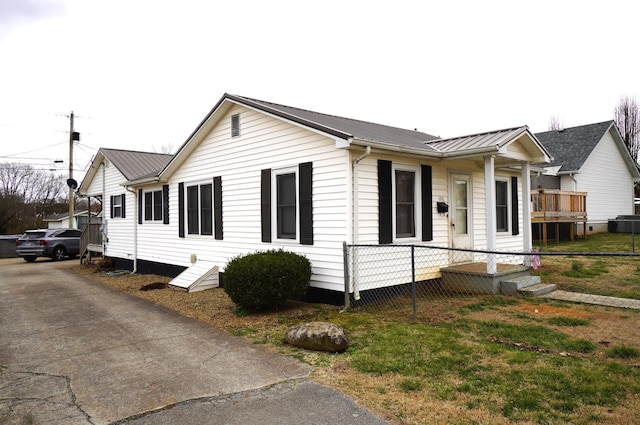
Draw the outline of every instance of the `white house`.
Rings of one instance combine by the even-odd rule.
[[[105,253],[121,267],[132,267],[139,271],[180,271],[200,262],[221,272],[231,257],[256,251],[280,248],[306,255],[312,265],[312,289],[337,294],[344,294],[343,244],[418,244],[496,250],[530,251],[531,245],[529,210],[530,164],[548,162],[551,157],[526,126],[451,139],[439,139],[428,134],[314,112],[225,93],[173,157],[100,149],[78,191],[83,195],[102,197],[104,212]],[[128,173],[114,163],[128,163]],[[150,167],[150,157],[158,160]]]
[[[552,185],[554,189],[587,193],[586,211],[587,215],[586,228],[587,233],[606,232],[609,219],[614,219],[620,215],[634,215],[634,187],[640,176],[637,166],[628,151],[613,120],[598,123],[539,133],[535,135],[553,157],[553,161],[545,166],[545,174],[553,178],[541,179],[541,187],[546,188]],[[578,231],[583,232],[579,225]]]

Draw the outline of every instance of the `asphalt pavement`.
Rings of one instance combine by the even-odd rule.
[[[386,424],[383,420],[357,405],[352,399],[310,380],[311,367],[287,356],[281,355],[160,306],[81,277],[68,270],[76,261],[53,262],[44,259],[30,264],[20,259],[1,259],[0,264],[0,424],[22,424],[77,425],[94,424],[281,424],[337,425]]]

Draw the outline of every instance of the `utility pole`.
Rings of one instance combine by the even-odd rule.
[[[71,110],[70,117],[70,122],[69,145],[69,180],[73,179],[73,143],[75,138],[74,134],[74,114]],[[74,189],[70,184],[69,189],[69,228],[73,228],[74,204],[75,192],[74,194]]]

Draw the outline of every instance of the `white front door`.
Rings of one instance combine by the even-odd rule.
[[[451,192],[450,197],[451,202],[450,209],[451,240],[453,248],[460,248],[469,249],[473,248],[472,239],[472,224],[471,179],[469,175],[463,174],[451,174],[450,183]],[[456,263],[461,262],[468,262],[472,260],[472,254],[464,252],[454,252],[452,256],[452,262]]]

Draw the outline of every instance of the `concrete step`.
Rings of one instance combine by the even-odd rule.
[[[548,284],[541,283],[534,285],[525,287],[518,290],[518,295],[531,296],[539,296],[547,294],[556,290],[556,284]]]
[[[519,291],[524,288],[540,284],[540,276],[533,276],[527,275],[523,276],[507,278],[500,282],[500,292],[505,295],[515,296],[520,295]]]

